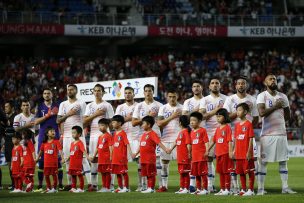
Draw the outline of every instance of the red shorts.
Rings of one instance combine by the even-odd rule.
[[[220,156],[216,156],[216,172],[219,173],[230,173],[234,167],[234,165],[233,160],[229,158],[229,154],[224,154]]]
[[[98,164],[98,172],[103,173],[109,173],[107,172],[111,173],[111,164]]]
[[[53,175],[57,175],[58,173],[58,167],[44,167],[44,175],[46,176]]]
[[[35,175],[35,168],[24,168],[24,176],[26,177],[30,177]]]
[[[142,163],[141,166],[141,176],[156,176],[157,172],[156,167],[156,163],[154,164],[155,163],[151,164],[147,163]]]
[[[14,171],[16,172],[12,172],[12,177],[15,178],[21,177],[22,178],[24,174],[21,170],[20,172]]]
[[[191,175],[196,176],[200,176],[209,174],[208,173],[208,168],[207,161],[201,161],[197,162],[193,162],[191,165]]]
[[[73,169],[69,169],[68,174],[71,175],[77,176],[82,174],[82,170],[79,170],[75,169],[77,170]]]
[[[255,169],[254,160],[252,159],[248,161],[247,159],[237,159],[236,162],[236,173],[239,174],[246,174],[250,171],[254,171]]]
[[[113,164],[112,167],[112,174],[123,174],[128,172],[128,167],[127,163],[126,165],[121,165]]]
[[[178,172],[181,174],[186,173],[190,173],[191,171],[191,164],[178,164]]]

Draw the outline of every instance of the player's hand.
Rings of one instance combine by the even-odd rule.
[[[179,117],[182,113],[182,111],[178,109],[172,113],[171,117],[174,119]]]
[[[233,153],[229,153],[229,157],[230,159],[234,159],[234,157]]]
[[[208,157],[208,153],[209,154],[207,150],[204,154],[204,157]]]
[[[3,145],[1,149],[1,152],[4,152],[5,150],[5,145]]]
[[[130,113],[124,118],[126,123],[127,122],[128,122],[132,120],[132,113]]]
[[[154,117],[158,116],[157,115],[157,112],[153,111],[149,111],[148,115]]]
[[[246,158],[248,162],[252,157],[252,155],[249,150],[246,155]]]
[[[275,104],[275,108],[278,109],[283,108],[284,104],[283,100],[279,99],[280,100],[277,100]]]
[[[104,109],[100,109],[100,108],[96,110],[94,114],[96,116],[101,116],[105,114],[106,110]]]
[[[73,108],[67,113],[67,117],[68,115],[69,117],[75,115],[79,112],[79,108],[75,107],[77,108]]]
[[[172,150],[167,148],[165,151],[167,154],[170,154]]]
[[[133,152],[131,156],[133,160],[134,159],[136,158],[136,154],[134,153]]]
[[[63,164],[66,162],[65,159],[62,159],[61,162]]]

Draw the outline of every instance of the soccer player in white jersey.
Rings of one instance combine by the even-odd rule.
[[[97,145],[98,139],[101,134],[100,130],[99,132],[98,121],[102,118],[112,119],[114,112],[112,105],[106,101],[105,102],[102,98],[105,92],[103,86],[99,84],[96,84],[93,89],[93,93],[95,97],[95,101],[92,102],[87,105],[86,108],[84,115],[83,121],[84,127],[91,125],[90,126],[90,131],[89,152],[90,156],[93,156],[95,152]],[[91,163],[91,178],[92,186],[87,190],[90,191],[97,191],[98,179],[98,163]]]
[[[125,122],[123,126],[122,127],[125,132],[126,132],[132,153],[134,153],[138,151],[139,147],[139,136],[140,138],[139,131],[139,126],[133,126],[132,123],[132,117],[135,107],[138,103],[134,101],[134,89],[131,87],[125,87],[124,91],[125,103],[121,104],[122,105],[117,106],[116,110],[115,115],[120,115],[124,117]],[[134,161],[136,161],[138,165],[138,186],[137,190],[141,192],[142,186],[141,170],[140,168],[139,159],[135,157]],[[132,158],[129,154],[131,153],[128,153],[128,160],[132,162]]]
[[[289,102],[287,96],[281,92],[277,91],[277,80],[274,74],[268,74],[264,81],[264,85],[266,86],[267,90],[259,94],[257,98],[257,102],[259,114],[262,118],[262,126],[260,142],[261,144],[261,150],[260,152],[261,158],[259,166],[258,187],[258,195],[264,195],[264,185],[265,177],[267,170],[267,162],[279,162],[279,172],[281,177],[282,185],[282,194],[292,194],[297,193],[288,187],[288,171],[287,167],[288,153],[288,144],[286,132],[285,121],[288,121],[290,118],[290,111]]]
[[[187,115],[189,116],[192,112],[199,111],[200,102],[203,97],[203,87],[202,82],[198,80],[194,80],[192,83],[192,87],[193,97],[190,98],[184,101],[182,115]],[[196,185],[195,180],[195,176],[190,175],[190,192],[194,192],[196,191],[195,186]],[[201,127],[203,127],[203,122],[201,122]]]
[[[27,99],[23,99],[21,103],[21,113],[15,116],[13,126],[16,132],[21,132],[22,130],[29,129],[34,133],[35,133],[35,115],[30,112],[30,104],[28,100]]]
[[[205,120],[205,128],[206,128],[209,139],[211,141],[219,124],[217,121],[216,112],[221,108],[222,108],[226,99],[226,95],[221,94],[220,91],[221,86],[220,84],[220,80],[217,78],[211,78],[209,85],[209,87],[210,95],[207,96],[201,99],[199,110],[199,112],[203,114],[203,120]],[[214,148],[212,148],[208,155],[208,191],[211,192],[215,191],[214,190],[215,176],[215,168],[213,162],[214,156],[215,156],[214,152]]]
[[[77,86],[73,84],[69,84],[67,88],[67,95],[68,99],[60,104],[59,109],[57,116],[57,123],[62,126],[61,124],[63,123],[63,129],[60,131],[63,132],[63,151],[65,160],[69,158],[70,154],[70,148],[71,144],[74,140],[72,136],[72,127],[76,125],[82,127],[83,127],[83,117],[85,110],[86,106],[85,102],[82,101],[76,98],[77,90]],[[88,183],[88,187],[91,187],[91,181],[90,166],[88,160],[85,158],[83,158],[83,170],[86,177]],[[71,177],[67,172],[67,177],[68,185],[65,190],[71,189]],[[66,162],[66,171],[69,172],[69,162]],[[79,139],[84,143],[86,143],[83,135]]]
[[[167,92],[167,104],[163,105],[160,109],[158,113],[158,119],[157,124],[162,130],[161,141],[169,150],[173,145],[178,135],[180,130],[179,123],[179,116],[181,115],[183,106],[177,102],[178,98],[178,94],[176,89],[169,89]],[[162,186],[156,192],[166,192],[168,188],[168,184],[169,166],[170,160],[176,160],[176,147],[171,154],[167,154],[162,148],[160,156],[162,168],[161,174],[162,178]]]
[[[236,81],[236,85],[235,86],[236,90],[236,94],[234,94],[226,98],[223,108],[227,109],[228,113],[229,111],[229,116],[231,120],[232,129],[234,129],[234,125],[238,122],[239,122],[239,118],[237,118],[236,108],[238,104],[242,103],[246,103],[249,105],[250,109],[249,113],[246,116],[247,119],[253,123],[251,124],[255,127],[257,125],[258,121],[258,114],[256,102],[256,98],[248,94],[247,93],[248,85],[246,77],[242,76],[239,76]],[[236,173],[232,172],[231,175],[232,188],[233,192],[237,194],[239,189]],[[255,167],[256,175],[258,168],[256,159],[257,157],[257,147],[254,139],[254,151],[255,163]]]
[[[141,102],[136,105],[132,116],[132,125],[134,126],[141,126],[142,122],[142,118],[143,118],[148,115],[153,117],[156,119],[158,115],[159,110],[162,105],[160,102],[155,101],[153,97],[154,91],[154,86],[150,84],[146,84],[144,87],[144,101]],[[161,177],[161,173],[160,152],[160,148],[161,147],[157,146],[156,150],[157,164],[156,162],[158,180],[159,182],[159,187],[161,187],[162,183]],[[161,134],[160,129],[156,123],[155,123],[152,128],[154,132],[156,132],[159,136],[160,138]],[[146,178],[143,178],[142,183],[142,190],[146,190]],[[141,136],[144,132],[142,128],[140,127],[139,132],[139,136]]]

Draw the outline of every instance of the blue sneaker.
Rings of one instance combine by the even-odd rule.
[[[195,187],[190,185],[189,189],[190,193],[192,193],[196,191],[196,188]]]

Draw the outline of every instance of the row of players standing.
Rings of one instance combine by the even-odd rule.
[[[151,85],[145,85],[144,90],[145,100],[137,104],[134,100],[134,92],[132,88],[125,88],[125,103],[118,106],[115,113],[124,116],[125,122],[123,128],[127,134],[132,151],[137,151],[139,144],[139,136],[143,134],[140,127],[142,118],[148,115],[154,117],[157,121],[153,128],[167,148],[172,148],[180,130],[178,117],[181,115],[188,115],[193,112],[198,111],[202,113],[204,121],[200,124],[205,127],[210,141],[218,125],[215,114],[221,108],[226,108],[233,123],[232,128],[238,121],[236,115],[236,106],[241,103],[247,103],[250,107],[250,112],[247,117],[255,126],[257,124],[259,113],[263,120],[261,136],[261,159],[259,168],[256,164],[256,171],[259,176],[259,192],[264,193],[264,183],[267,162],[279,162],[283,190],[288,189],[287,180],[288,176],[287,169],[287,145],[285,123],[285,119],[289,118],[290,114],[287,96],[277,91],[276,79],[274,75],[268,75],[265,80],[267,90],[261,93],[258,97],[258,106],[256,99],[250,95],[246,93],[248,85],[246,79],[241,77],[236,80],[236,94],[232,95],[228,97],[220,93],[220,81],[216,78],[211,79],[209,85],[210,95],[203,97],[202,93],[203,87],[200,81],[194,81],[192,87],[193,97],[185,101],[184,105],[178,104],[178,94],[175,90],[167,92],[167,97],[168,103],[163,105],[153,99],[154,87]],[[67,89],[68,100],[61,103],[60,106],[52,102],[52,93],[50,89],[44,89],[43,94],[44,102],[38,105],[36,116],[30,114],[29,102],[23,101],[21,107],[22,113],[16,116],[14,120],[14,126],[16,131],[20,131],[27,128],[34,130],[35,126],[40,125],[38,141],[38,149],[42,142],[45,129],[49,126],[56,128],[56,138],[60,139],[59,129],[63,136],[63,151],[65,159],[69,157],[70,149],[70,145],[73,140],[71,130],[72,126],[77,125],[83,127],[90,126],[90,137],[89,152],[91,156],[95,151],[99,134],[98,121],[102,118],[109,118],[113,117],[114,113],[112,106],[107,102],[102,99],[104,92],[103,86],[97,84],[94,88],[95,101],[87,105],[76,97],[77,89],[76,85],[69,85]],[[159,185],[159,192],[167,191],[168,186],[169,164],[171,159],[176,159],[176,151],[170,155],[158,148],[157,153],[157,170]],[[96,163],[89,164],[87,159],[83,158],[83,168],[89,187],[91,191],[97,190],[97,171],[98,167]],[[208,188],[210,192],[214,187],[214,180],[215,172],[213,164],[212,164],[214,153],[210,153],[208,161]],[[138,169],[138,190],[146,188],[146,180],[140,177],[140,166]],[[43,160],[39,164],[39,172],[38,170],[39,184],[38,189],[42,187],[43,174],[42,176],[43,164]],[[190,185],[194,188],[195,182],[195,177],[191,177]],[[236,175],[232,180],[234,187],[237,188]],[[62,184],[62,172],[59,178],[59,184]],[[68,173],[68,185],[71,185],[71,179]],[[67,161],[66,166],[68,172],[69,164]],[[80,140],[84,141],[83,135]]]

